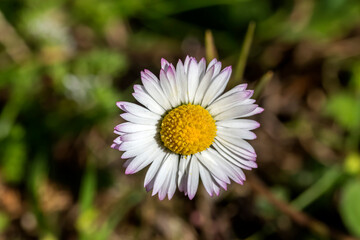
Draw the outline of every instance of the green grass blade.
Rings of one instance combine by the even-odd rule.
[[[247,30],[244,42],[243,43],[238,62],[235,69],[234,79],[237,84],[241,82],[246,64],[247,60],[250,50],[253,39],[254,34],[256,25],[255,22],[250,22],[250,23]]]
[[[337,168],[338,167],[328,168],[327,170],[320,179],[309,188],[306,190],[294,200],[290,204],[299,210],[300,210],[304,209],[334,186],[334,185],[339,179],[342,175],[342,171]]]
[[[143,200],[146,195],[145,195],[144,191],[139,191],[133,190],[135,191],[130,191],[124,198],[120,199],[117,205],[108,218],[106,222],[102,225],[101,229],[99,229],[96,240],[104,240],[109,239],[110,234],[113,232],[117,225],[128,211]]]
[[[87,164],[81,185],[80,192],[79,200],[80,212],[81,214],[83,212],[91,207],[96,193],[96,186],[97,182],[96,175],[96,171],[95,164],[89,159],[88,158]]]

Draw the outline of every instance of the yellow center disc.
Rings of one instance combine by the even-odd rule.
[[[186,104],[188,105],[182,105],[170,111],[162,120],[160,133],[162,141],[167,148],[173,152],[184,155],[190,155],[205,150],[212,144],[215,137],[217,129],[216,128],[215,121],[212,117],[209,112],[199,105]]]

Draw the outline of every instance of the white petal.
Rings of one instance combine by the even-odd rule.
[[[229,103],[243,101],[250,98],[253,95],[254,91],[252,90],[245,90],[239,91],[240,87],[240,86],[237,88],[233,88],[233,91],[231,90],[223,94],[216,99],[213,104],[219,102],[219,101],[227,104]]]
[[[139,117],[134,115],[130,113],[124,113],[120,115],[123,119],[129,122],[137,124],[150,125],[154,125],[154,126],[158,124],[160,120],[148,119]]]
[[[123,135],[127,133],[116,131],[118,130],[114,130],[113,132],[118,135],[122,136]]]
[[[166,71],[166,75],[170,83],[172,90],[172,96],[175,106],[179,106],[181,102],[180,92],[181,93],[180,89],[178,89],[178,86],[176,78],[176,71],[173,65],[171,63],[170,65],[167,72]]]
[[[159,115],[162,115],[165,111],[165,109],[160,106],[146,91],[144,87],[140,85],[135,85],[134,88],[135,92],[132,94],[136,100],[146,107],[151,111]]]
[[[176,78],[177,88],[179,91],[180,98],[182,103],[186,103],[188,102],[187,85],[187,76],[186,76],[184,67],[181,61],[182,60],[179,60],[176,67]]]
[[[139,132],[141,131],[152,130],[156,129],[156,125],[147,125],[137,124],[129,122],[125,122],[120,124],[115,127],[115,130],[122,132],[129,133]]]
[[[219,186],[214,182],[213,185],[213,190],[217,196],[219,196],[220,190]]]
[[[193,199],[197,191],[199,180],[199,170],[198,161],[195,155],[192,155],[190,161],[189,171],[189,175],[187,184],[188,196],[190,200]]]
[[[189,101],[192,103],[194,101],[194,97],[199,84],[199,70],[198,65],[195,59],[193,57],[190,61],[189,66],[188,73],[187,71],[188,83],[188,91]]]
[[[241,92],[245,90],[246,90],[247,86],[246,82],[245,84],[241,84],[236,86],[223,94],[219,96],[216,100],[217,101],[222,99],[222,98],[230,96],[232,94],[233,94],[237,92]]]
[[[158,155],[154,157],[154,161],[153,162],[149,168],[146,174],[144,182],[144,187],[150,183],[150,181],[152,181],[156,175],[162,164],[165,159],[167,159],[168,155],[165,151],[161,151]]]
[[[221,137],[217,136],[215,137],[215,141],[219,141],[222,145],[227,147],[227,148],[231,149],[240,155],[247,159],[250,159],[255,160],[256,158],[256,154],[253,148],[249,143],[242,139],[235,139],[230,137],[224,136]]]
[[[205,71],[210,71],[208,70],[218,62],[216,58],[215,58],[211,60],[207,67],[207,70]]]
[[[241,168],[229,163],[223,157],[223,163],[222,161],[225,170],[230,178],[234,181],[239,184],[243,184],[246,178],[244,173]]]
[[[118,144],[122,143],[121,136],[120,136],[116,138],[115,138],[113,142],[117,144]]]
[[[253,91],[244,91],[240,92],[237,92],[219,100],[215,100],[212,104],[207,107],[207,110],[214,116],[220,113],[228,110],[236,106],[245,104],[244,103],[244,101],[252,95]]]
[[[170,64],[169,63],[166,59],[162,58],[161,59],[161,68],[165,70]]]
[[[244,169],[248,170],[252,169],[251,168],[247,166],[246,161],[255,161],[246,158],[239,154],[238,154],[225,146],[218,141],[215,141],[212,146],[214,147],[219,154],[223,156],[226,160],[235,165]]]
[[[111,148],[121,151],[119,149],[120,144],[114,143],[111,145]]]
[[[196,156],[203,165],[208,169],[210,173],[222,181],[228,183],[229,185],[230,181],[229,178],[227,176],[222,170],[222,169],[217,160],[217,156],[214,155],[210,147],[207,149],[199,153],[195,154]]]
[[[169,80],[166,75],[166,72],[162,69],[160,72],[160,84],[162,88],[164,95],[166,96],[170,103],[173,108],[176,107],[176,102],[173,94],[173,90]]]
[[[125,174],[132,174],[137,172],[141,170],[151,163],[154,159],[155,156],[159,153],[160,149],[159,147],[155,148],[149,149],[148,150],[137,156],[133,158],[129,164],[126,169]]]
[[[256,121],[248,119],[235,119],[233,120],[227,120],[217,121],[216,124],[218,126],[232,128],[237,128],[251,130],[258,128],[261,125]]]
[[[225,111],[215,116],[214,118],[216,121],[223,120],[227,120],[237,118],[245,117],[246,115],[247,114],[255,110],[258,106],[259,105],[254,104],[250,104],[248,105],[242,105],[236,106]]]
[[[200,79],[204,76],[206,68],[206,62],[205,58],[203,58],[199,61],[198,65],[199,71],[199,79]]]
[[[157,130],[155,129],[151,130],[144,131],[132,133],[127,133],[123,135],[120,137],[122,141],[136,141],[140,139],[151,138],[155,138],[156,134],[157,134]]]
[[[249,113],[243,115],[242,117],[246,117],[258,114],[264,111],[264,109],[260,107],[257,107],[257,108]]]
[[[213,145],[214,147],[218,152],[221,155],[228,161],[233,164],[241,168],[248,170],[250,170],[256,166],[256,165],[255,161],[251,160],[246,160],[248,159],[243,158],[239,155],[237,155],[233,152],[224,146],[217,142],[216,141]]]
[[[155,178],[149,182],[145,187],[146,191],[148,192],[153,189],[155,180]]]
[[[215,59],[212,60],[209,64],[207,68],[207,70],[208,72],[210,68],[213,67],[214,67],[214,77],[216,77],[220,71],[221,70],[221,66],[222,66],[221,62],[217,61],[216,57]]]
[[[172,71],[174,74],[175,75],[176,70],[173,64],[169,64],[169,66],[167,70],[164,72],[167,72],[171,70],[172,70]]]
[[[171,159],[170,156],[171,155],[167,155],[162,164],[155,178],[152,195],[155,196],[153,195],[157,194],[162,187],[166,180],[170,178],[170,174],[171,166],[169,159]]]
[[[201,80],[199,86],[195,95],[194,104],[200,104],[202,101],[206,91],[207,91],[208,87],[210,86],[214,71],[214,67],[211,67],[205,74],[203,78]]]
[[[145,74],[147,76],[153,81],[158,83],[159,82],[159,78],[158,80],[157,76],[147,69],[143,69],[145,70],[143,71]]]
[[[199,162],[199,171],[202,182],[206,190],[210,196],[212,196],[214,191],[214,187],[213,186],[217,184],[215,183],[214,183],[210,174],[208,170]]]
[[[144,152],[144,148],[142,148],[138,147],[133,149],[125,151],[121,157],[122,159],[131,158],[136,156],[139,155]],[[149,145],[145,150],[150,149],[154,150],[154,149],[158,148],[158,145],[154,140],[153,144]]]
[[[179,165],[178,178],[178,183],[179,191],[185,193],[186,196],[187,194],[187,184],[188,174],[188,170],[190,159],[190,157],[187,157],[182,155],[180,159]]]
[[[212,174],[212,176],[218,186],[223,188],[223,189],[227,190],[227,184],[231,183],[230,182],[229,178],[228,177],[228,182],[225,182],[219,179]],[[224,170],[225,176],[226,174]]]
[[[176,178],[172,176],[175,175],[177,171],[178,167],[178,157],[174,154],[170,154],[164,161],[156,177],[154,184],[154,186],[152,196],[159,192],[159,200],[163,200],[165,197],[167,193],[170,199],[174,193],[174,189],[173,187],[174,183],[176,186]]]
[[[214,78],[207,90],[204,96],[201,106],[205,108],[210,104],[220,95],[221,95],[224,90],[231,75],[231,67],[226,67],[220,74]]]
[[[222,64],[221,62],[216,62],[214,65],[214,75],[213,76],[215,77],[219,74],[221,70]]]
[[[125,102],[117,102],[117,106],[122,110],[124,111],[132,114],[139,117],[153,119],[157,120],[161,119],[161,117],[160,115],[150,111],[147,109],[143,107],[133,103]]]
[[[176,190],[177,185],[176,181],[178,169],[178,165],[179,157],[180,156],[176,155],[173,163],[172,173],[171,175],[170,184],[168,190],[168,199],[170,200],[173,196]]]
[[[147,73],[143,72],[141,72],[141,77],[144,87],[150,96],[160,105],[166,110],[171,108],[171,106],[162,89],[159,82],[150,77]]]
[[[170,185],[171,175],[171,169],[170,171],[165,174],[167,174],[162,186],[161,187],[158,191],[158,194],[159,200],[163,200],[166,196]],[[153,193],[152,195],[154,195],[154,190]]]
[[[184,63],[184,67],[185,73],[187,73],[190,61],[192,58],[193,57],[186,56]]]
[[[247,140],[251,140],[256,139],[256,134],[248,130],[236,128],[229,128],[221,127],[217,127],[217,135],[220,137],[225,136],[232,137],[237,139],[239,138]]]
[[[146,149],[150,146],[152,146],[154,142],[156,142],[154,138],[147,138],[143,139],[139,139],[138,141],[134,141],[122,142],[119,148],[119,150],[124,151],[132,150],[138,148]]]
[[[245,175],[241,169],[242,168],[240,168],[233,164],[228,161],[215,150],[213,150],[213,154],[214,154],[222,169],[228,177],[229,177],[234,181],[240,184],[242,184],[245,179]]]

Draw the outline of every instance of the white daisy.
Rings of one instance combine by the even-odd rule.
[[[242,118],[261,113],[263,109],[254,104],[255,100],[249,98],[253,95],[253,90],[246,90],[247,84],[240,84],[227,92],[223,93],[231,75],[232,67],[226,67],[221,72],[221,63],[214,58],[207,67],[204,57],[198,63],[194,57],[186,57],[185,62],[178,61],[176,68],[165,59],[161,60],[160,80],[148,70],[141,72],[142,85],[135,85],[133,97],[144,106],[128,102],[118,102],[117,106],[126,113],[120,115],[126,122],[115,126],[115,133],[119,135],[114,141],[112,148],[117,149],[124,152],[121,158],[128,159],[124,164],[126,168],[125,174],[133,174],[150,165],[147,171],[144,184],[147,191],[153,190],[152,195],[158,194],[160,201],[167,197],[171,199],[177,188],[191,199],[196,195],[200,178],[206,190],[210,195],[219,194],[221,188],[226,189],[231,180],[241,184],[245,181],[245,175],[243,169],[249,170],[257,167],[255,150],[246,140],[256,139],[256,135],[250,131],[259,127],[259,122]]]

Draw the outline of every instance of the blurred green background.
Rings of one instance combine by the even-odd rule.
[[[264,0],[100,0],[0,0],[0,239],[96,239],[250,239],[356,239],[360,234],[360,0],[296,0],[292,1]],[[266,112],[255,118],[263,124],[256,132],[258,139],[252,142],[257,151],[259,168],[253,173],[258,177],[249,179],[243,186],[233,184],[218,197],[209,197],[201,186],[192,202],[178,192],[171,201],[160,201],[143,190],[144,171],[135,175],[125,176],[119,152],[109,148],[114,138],[113,127],[121,121],[115,102],[121,100],[132,101],[132,85],[139,82],[140,71],[147,68],[158,74],[162,56],[173,63],[189,54],[200,60],[213,45],[204,40],[206,29],[211,30],[218,55],[224,66],[230,65],[237,66],[248,24],[252,21],[257,24],[248,57],[243,80],[232,78],[233,84],[248,82],[251,88],[262,88],[257,100]],[[305,215],[316,222],[298,220]]]

